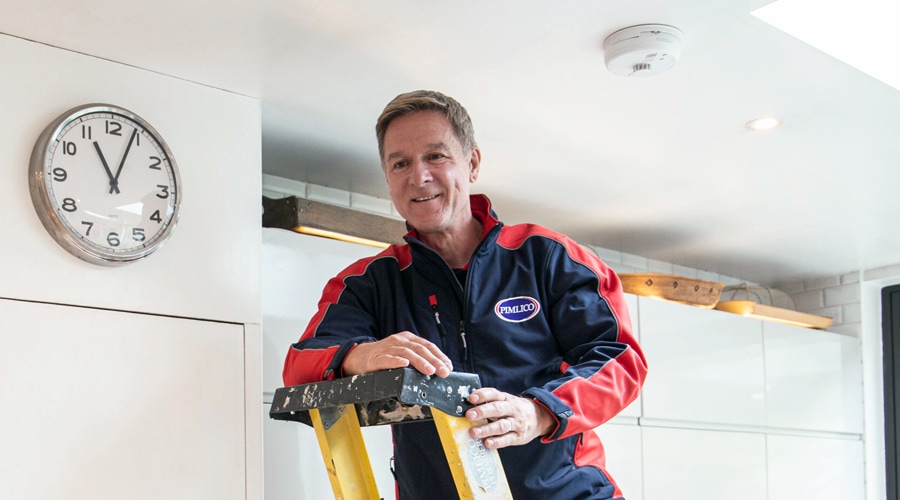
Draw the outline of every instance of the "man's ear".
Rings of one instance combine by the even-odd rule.
[[[469,174],[469,179],[470,183],[474,183],[477,179],[479,171],[480,171],[481,155],[480,149],[477,146],[472,148],[470,159]]]

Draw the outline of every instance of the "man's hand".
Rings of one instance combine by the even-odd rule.
[[[358,344],[345,356],[342,366],[343,375],[347,376],[409,366],[426,375],[435,375],[442,378],[447,377],[452,371],[452,364],[449,358],[434,344],[407,331],[403,331],[378,341]]]
[[[472,422],[484,419],[488,420],[487,424],[474,427],[469,431],[472,438],[482,438],[485,447],[493,449],[526,444],[539,437],[549,434],[557,424],[555,418],[542,406],[532,399],[519,397],[491,388],[481,388],[471,393],[468,399],[469,402],[478,406],[467,411],[465,417]]]

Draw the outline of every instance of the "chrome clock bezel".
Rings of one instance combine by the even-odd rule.
[[[159,250],[168,240],[173,233],[180,216],[182,200],[182,183],[178,167],[170,148],[155,128],[137,114],[119,106],[100,103],[93,103],[75,107],[63,113],[51,122],[42,132],[36,142],[30,159],[29,170],[29,188],[33,205],[44,227],[57,242],[70,253],[83,260],[95,264],[106,266],[120,266],[142,260]],[[138,125],[162,150],[166,157],[166,161],[171,167],[171,176],[176,186],[171,195],[175,198],[172,208],[172,216],[163,222],[166,226],[155,233],[155,238],[148,244],[134,250],[118,251],[105,251],[102,247],[85,242],[74,234],[75,230],[65,223],[55,209],[48,190],[44,172],[52,147],[60,138],[60,134],[73,122],[86,116],[100,113],[118,115]]]

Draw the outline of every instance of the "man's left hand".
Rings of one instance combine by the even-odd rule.
[[[474,438],[482,438],[485,447],[495,449],[526,444],[539,437],[549,434],[556,425],[555,418],[542,406],[532,399],[520,397],[491,388],[482,388],[472,392],[467,401],[478,406],[467,411],[465,417],[472,422],[487,418],[488,423],[471,428],[470,435]]]

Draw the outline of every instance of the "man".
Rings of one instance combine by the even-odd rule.
[[[410,366],[427,375],[445,377],[454,370],[479,374],[483,388],[472,392],[466,419],[488,421],[470,430],[487,448],[498,449],[514,499],[620,499],[621,493],[606,473],[603,449],[593,429],[614,416],[637,397],[647,371],[644,355],[631,334],[631,323],[618,277],[600,259],[563,235],[535,225],[505,225],[497,220],[486,197],[468,192],[480,173],[481,155],[467,111],[453,99],[433,91],[417,91],[398,96],[388,104],[375,126],[381,161],[393,203],[411,229],[405,238],[408,245],[393,245],[375,256],[354,263],[327,284],[315,315],[303,335],[289,350],[283,376],[287,386],[382,370]],[[458,498],[434,425],[427,422],[393,425],[395,473],[400,500]]]

